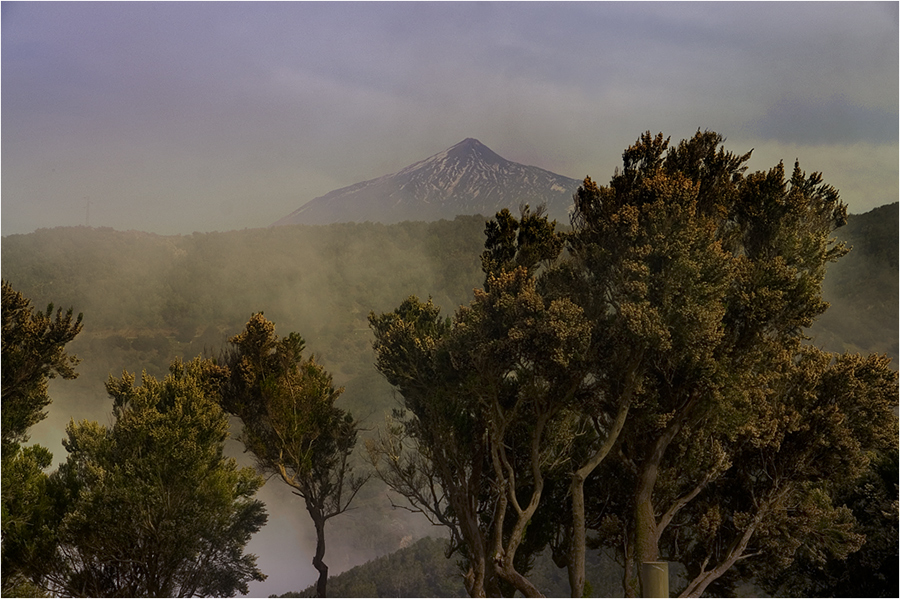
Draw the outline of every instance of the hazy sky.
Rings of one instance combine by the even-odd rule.
[[[768,168],[781,160],[820,172],[841,191],[852,212],[861,212],[898,199],[898,3],[359,3],[2,3],[2,234],[26,233],[41,227],[88,224],[169,234],[265,226],[328,191],[395,171],[472,136],[506,158],[572,177],[608,181],[623,152],[644,130],[662,131],[677,141],[701,128],[719,131],[735,151],[755,150],[751,168]]]

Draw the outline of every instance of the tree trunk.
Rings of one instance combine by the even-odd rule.
[[[658,561],[659,528],[653,504],[653,492],[658,478],[659,468],[668,447],[683,427],[693,409],[699,401],[699,396],[694,394],[686,401],[653,444],[639,468],[634,497],[633,530],[634,551],[632,559],[631,580],[626,582],[625,588],[640,589],[640,575],[642,564],[646,562]]]
[[[571,475],[570,492],[572,499],[572,531],[570,551],[568,562],[568,573],[571,597],[580,599],[584,595],[586,548],[586,528],[584,486],[586,479],[606,457],[616,442],[624,426],[630,407],[637,380],[637,368],[641,358],[637,358],[630,367],[630,371],[614,423],[602,445],[595,454],[576,471]]]
[[[465,588],[470,597],[486,597],[487,593],[486,589],[487,569],[486,558],[484,548],[479,539],[472,539],[471,535],[465,535],[471,552],[469,569],[464,578]]]
[[[326,598],[326,587],[328,575],[328,568],[323,560],[325,552],[325,534],[324,530],[325,524],[325,519],[320,515],[313,515],[316,532],[317,541],[315,554],[313,558],[312,563],[319,573],[319,576],[316,585],[316,596],[322,598]]]
[[[491,551],[495,570],[499,576],[527,597],[545,597],[534,584],[514,568],[514,560],[516,552],[523,540],[529,523],[540,502],[544,483],[540,459],[540,451],[543,430],[553,414],[549,412],[539,415],[531,435],[530,460],[533,488],[528,504],[523,508],[517,499],[515,472],[505,451],[505,422],[493,432],[492,459],[497,479],[503,482],[495,516],[495,525]],[[503,524],[506,512],[511,505],[515,513],[516,521],[505,542],[503,536]]]
[[[634,553],[633,576],[639,580],[642,563],[659,561],[658,545],[659,538],[656,517],[653,509],[652,498],[652,485],[641,485],[638,491],[634,508],[634,525],[635,529],[634,542]],[[653,478],[655,484],[655,472]]]
[[[504,580],[511,583],[514,587],[526,597],[534,597],[539,598],[546,597],[537,588],[534,584],[521,574],[514,569],[510,563],[508,568],[506,564],[500,564],[498,568]]]
[[[570,553],[567,566],[571,597],[584,597],[586,547],[586,533],[584,489],[584,480],[577,471],[572,477],[570,488],[572,500],[572,528]]]
[[[634,564],[634,545],[628,537],[626,532],[625,545],[624,550],[625,559],[623,581],[623,589],[625,597],[637,597],[639,593],[639,582],[634,573],[633,562]]]

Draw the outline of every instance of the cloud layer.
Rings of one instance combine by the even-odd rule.
[[[700,128],[720,131],[736,151],[756,148],[753,164],[787,146],[797,154],[775,156],[823,172],[856,213],[897,199],[898,142],[898,30],[897,4],[783,3],[460,3],[4,3],[2,18],[2,234],[25,233],[40,227],[86,224],[167,234],[264,226],[333,189],[392,172],[472,136],[507,158],[576,178],[607,180],[625,148],[644,130],[662,131],[679,140]]]

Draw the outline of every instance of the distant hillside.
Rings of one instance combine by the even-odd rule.
[[[476,139],[469,138],[446,150],[392,174],[336,190],[312,200],[273,225],[278,226],[292,224],[327,224],[339,222],[377,222],[390,224],[405,221],[430,221],[453,218],[458,215],[492,215],[504,208],[517,212],[520,204],[546,205],[550,216],[567,225],[573,195],[581,181],[555,174],[540,168],[518,164],[502,158]]]
[[[445,559],[444,554],[445,540],[425,537],[407,547],[365,563],[335,576],[329,577],[327,591],[329,597],[467,597],[462,578],[454,559]],[[316,597],[315,584],[300,592],[285,593],[280,597]]]
[[[886,354],[892,358],[894,368],[898,368],[898,331],[900,324],[898,317],[898,291],[900,284],[898,257],[898,203],[892,203],[860,215],[851,215],[847,225],[837,230],[836,235],[852,250],[829,268],[824,283],[824,297],[831,305],[808,332],[814,343],[830,351],[870,353],[874,352]]]
[[[445,555],[446,540],[425,537],[410,546],[360,565],[329,579],[327,592],[330,597],[467,597],[461,573],[456,563],[458,559],[455,555],[448,560]],[[586,572],[590,596],[609,597],[622,596],[621,569],[612,559],[603,554],[589,552]],[[537,560],[528,578],[549,597],[566,597],[569,593],[567,571],[556,566],[548,556],[542,555]],[[301,592],[284,593],[281,597],[315,597],[315,586],[310,586]]]
[[[370,311],[390,311],[409,295],[430,296],[450,314],[458,304],[468,302],[483,278],[479,257],[483,244],[484,217],[470,216],[449,221],[411,222],[390,226],[374,223],[345,223],[326,226],[296,226],[180,236],[167,236],[81,227],[46,229],[2,238],[2,275],[39,307],[51,302],[84,313],[84,329],[69,348],[82,359],[79,378],[59,386],[64,394],[76,393],[106,408],[105,380],[109,372],[118,375],[125,368],[161,376],[174,356],[193,356],[207,349],[217,351],[229,336],[238,333],[254,311],[264,311],[280,333],[299,332],[341,385],[358,376],[376,379],[367,317]],[[65,408],[65,398],[54,398],[51,414]]]

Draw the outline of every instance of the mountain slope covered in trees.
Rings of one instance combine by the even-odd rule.
[[[409,546],[370,561],[336,576],[330,580],[330,595],[335,597],[466,597],[461,573],[454,558],[445,558],[446,540],[426,536]],[[589,587],[591,592],[590,596],[604,596],[613,597],[622,595],[620,568],[605,554],[592,554],[590,561]],[[541,588],[546,590],[547,597],[563,597],[568,595],[568,584],[564,570],[556,567],[549,555],[543,554],[536,560],[531,576]],[[280,597],[315,597],[314,586],[299,592],[286,593]]]
[[[850,215],[847,225],[837,231],[837,235],[852,249],[848,254],[829,268],[824,283],[824,296],[831,306],[817,321],[810,331],[817,343],[832,351],[872,352],[885,353],[891,357],[896,369],[898,357],[898,272],[898,203],[894,202],[861,215]]]

